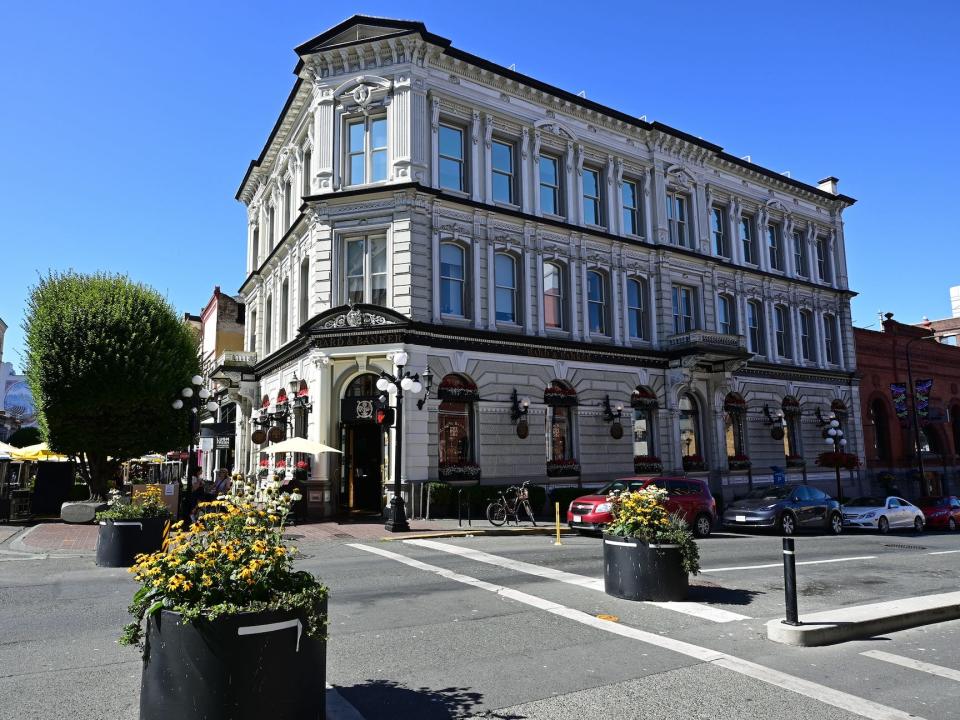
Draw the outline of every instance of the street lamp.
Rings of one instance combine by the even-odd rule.
[[[907,341],[905,348],[908,378],[908,393],[912,398],[911,406],[912,412],[912,419],[915,448],[917,459],[919,474],[918,481],[921,495],[925,494],[925,482],[923,460],[921,446],[919,420],[917,413],[916,402],[916,389],[914,385],[910,356],[910,346],[913,342],[935,338],[936,334],[924,335],[926,336],[915,337]]]
[[[385,529],[391,532],[409,531],[409,525],[405,514],[404,503],[401,493],[401,475],[403,412],[403,396],[405,391],[413,396],[419,394],[423,388],[417,374],[412,375],[404,369],[409,358],[406,352],[400,351],[393,354],[392,358],[395,366],[395,373],[381,372],[376,384],[377,389],[381,392],[396,396],[396,412],[394,465],[393,469],[394,481],[393,497],[391,501],[391,516],[385,525]],[[385,401],[387,397],[381,396],[381,400]]]
[[[840,427],[840,423],[835,414],[831,414],[827,422],[827,427],[825,441],[827,445],[831,445],[834,449],[834,453],[838,455],[835,459],[835,466],[837,490],[837,501],[842,503],[842,495],[840,465],[839,453],[846,447],[848,441],[844,437],[844,432]]]
[[[188,453],[188,468],[186,486],[186,491],[181,493],[180,502],[180,518],[185,517],[188,499],[192,489],[190,485],[196,466],[196,460],[194,450],[194,441],[199,431],[199,413],[201,406],[212,412],[216,410],[219,404],[210,399],[210,391],[203,386],[203,377],[195,374],[191,379],[191,386],[184,387],[179,394],[183,397],[173,400],[172,407],[176,410],[180,410],[186,407],[188,411],[187,416],[189,438]]]

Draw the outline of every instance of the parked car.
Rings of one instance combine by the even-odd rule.
[[[885,533],[892,529],[911,528],[920,533],[925,526],[925,514],[917,507],[902,498],[895,496],[866,496],[855,498],[843,506],[844,525],[851,528],[872,529]]]
[[[787,484],[783,485],[772,485],[755,488],[743,498],[735,501],[726,508],[723,517],[723,526],[735,528],[773,528],[785,535],[793,535],[797,530],[805,528],[823,529],[836,535],[842,531],[843,519],[839,503],[827,494],[812,486]]]
[[[925,497],[920,499],[917,504],[925,517],[927,528],[933,528],[946,529],[952,531],[960,530],[960,498],[953,496],[940,496],[936,497]]]
[[[699,479],[684,477],[638,477],[620,478],[592,494],[584,495],[573,500],[568,508],[567,519],[568,527],[586,532],[599,532],[611,519],[611,504],[608,497],[611,492],[636,491],[652,485],[666,490],[668,494],[666,505],[670,513],[680,513],[697,537],[707,537],[711,532],[717,516],[716,503],[706,483]]]

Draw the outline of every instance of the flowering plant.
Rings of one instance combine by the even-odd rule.
[[[462,480],[479,478],[481,474],[481,468],[477,463],[468,461],[446,461],[440,463],[438,467],[438,474],[441,480]]]
[[[744,454],[737,454],[728,456],[728,470],[742,470],[749,469],[751,466],[750,458]]]
[[[689,573],[698,574],[700,569],[698,547],[690,530],[680,514],[670,514],[666,507],[667,491],[652,485],[640,490],[631,492],[613,492],[607,496],[611,506],[612,521],[603,529],[607,534],[635,538],[647,544],[669,544],[679,546],[684,569]]]
[[[706,470],[706,464],[702,456],[697,454],[683,456],[682,459],[683,469],[686,471],[701,471]]]
[[[269,466],[269,460],[266,458],[264,458],[259,461],[259,465],[261,468],[265,468]]]
[[[264,502],[255,502],[251,495],[231,493],[218,500],[200,504],[201,517],[185,531],[182,522],[175,523],[160,552],[138,555],[136,564],[130,568],[140,586],[129,609],[135,619],[124,628],[121,644],[134,644],[141,640],[144,619],[164,608],[177,612],[188,622],[200,619],[214,620],[221,615],[268,610],[284,610],[302,612],[306,618],[306,633],[314,637],[323,637],[326,618],[320,614],[320,605],[327,595],[327,589],[310,573],[292,569],[296,548],[285,546],[282,534],[291,503],[300,498],[297,494],[280,493],[276,487],[271,487]]]
[[[544,391],[544,402],[549,405],[575,405],[577,400],[576,391],[572,388],[560,385],[550,385]]]
[[[581,470],[578,460],[572,459],[566,460],[549,460],[546,464],[546,474],[551,477],[566,476],[576,476],[580,474]]]
[[[275,465],[276,468],[285,468],[286,466],[286,460],[281,458],[281,459],[276,460]]]
[[[635,472],[639,473],[648,472],[662,472],[663,467],[661,459],[657,456],[653,455],[636,455],[633,460]]]
[[[828,451],[820,454],[816,460],[816,464],[823,467],[848,469],[850,470],[858,468],[860,464],[858,456],[852,453]]]
[[[107,509],[96,513],[96,520],[134,520],[146,518],[167,517],[171,515],[170,511],[163,500],[163,492],[160,485],[153,484],[148,486],[133,494],[130,503],[118,490],[111,490]]]
[[[308,462],[304,460],[301,460],[296,463],[296,468],[300,470],[308,470],[310,466]]]

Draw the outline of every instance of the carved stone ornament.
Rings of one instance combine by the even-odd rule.
[[[372,311],[362,310],[352,304],[348,310],[334,317],[327,319],[323,324],[323,329],[357,328],[362,327],[382,326],[390,324],[395,324],[395,320]]]
[[[347,112],[360,112],[367,114],[374,110],[378,110],[390,104],[392,84],[390,80],[375,75],[361,75],[340,85],[334,92],[334,96]]]
[[[356,406],[356,417],[359,419],[371,419],[373,416],[373,401],[369,400],[358,400]]]

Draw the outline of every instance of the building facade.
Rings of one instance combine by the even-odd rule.
[[[313,462],[308,495],[313,512],[380,508],[389,500],[393,439],[370,415],[377,374],[392,369],[391,353],[404,349],[409,369],[432,374],[425,403],[404,403],[402,478],[408,484],[479,476],[484,483],[598,481],[649,470],[703,473],[718,496],[728,496],[782,468],[829,488],[832,475],[812,465],[822,445],[820,419],[834,410],[846,424],[851,452],[861,452],[859,405],[841,212],[855,201],[839,193],[835,177],[810,186],[729,155],[721,147],[656,122],[637,119],[463,52],[417,23],[356,16],[297,48],[296,83],[259,158],[251,164],[237,194],[248,210],[247,277],[239,292],[247,311],[245,348],[254,382],[241,389],[251,412],[238,414],[236,446],[248,472],[271,460],[250,437],[297,393],[304,418],[297,432],[344,451]]]
[[[4,336],[8,326],[0,318],[0,441],[4,441],[22,427],[37,427],[36,407],[25,375],[16,373],[12,363],[3,361],[3,346]]]

